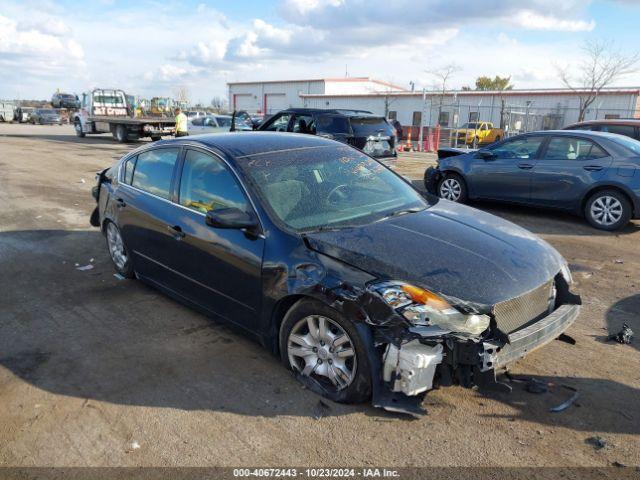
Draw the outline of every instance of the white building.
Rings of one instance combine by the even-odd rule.
[[[439,124],[444,127],[456,127],[468,121],[482,120],[489,121],[513,131],[526,131],[558,128],[577,121],[580,107],[579,92],[566,89],[540,89],[497,91],[463,91],[449,92],[444,96],[434,92],[427,92],[423,98],[422,92],[412,92],[390,83],[364,77],[329,79],[229,83],[229,105],[233,108],[259,114],[269,115],[290,107],[361,109],[398,119],[403,126]],[[612,88],[604,90],[586,112],[586,119],[605,118],[640,118],[640,87],[628,88]]]

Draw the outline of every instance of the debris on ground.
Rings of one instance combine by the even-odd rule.
[[[88,265],[80,266],[76,266],[76,269],[80,271],[85,271],[90,270],[94,268],[94,265],[90,264],[86,264]]]
[[[597,450],[610,447],[611,446],[608,441],[599,436],[593,436],[595,437],[590,437],[585,440],[585,443],[591,445]]]
[[[625,262],[621,259],[617,259],[613,262],[616,264],[622,264]]]
[[[313,417],[314,419],[318,420],[328,414],[330,410],[330,406],[321,400],[318,400],[318,401],[314,410]]]
[[[611,464],[612,466],[620,468],[626,468],[627,466],[627,465],[617,461],[613,461]]]
[[[575,402],[579,397],[579,392],[574,388],[567,385],[563,385],[563,387],[574,392],[572,396],[564,402],[554,407],[550,408],[549,412],[557,413],[561,412],[565,410]]]
[[[609,335],[606,340],[614,340],[622,344],[630,344],[633,337],[634,333],[631,329],[627,324],[623,324],[622,329],[618,333]]]
[[[116,279],[121,280],[125,280],[125,277],[119,273],[116,273],[113,275]]]
[[[525,388],[527,392],[535,394],[542,394],[548,392],[548,387],[546,383],[541,381],[534,378],[531,378],[527,383]]]
[[[557,338],[557,340],[573,345],[577,344],[576,343],[576,340],[572,337],[564,333],[561,333]]]
[[[84,184],[85,183],[85,179],[83,178],[81,178],[80,181],[80,183]]]
[[[141,448],[139,443],[137,441],[133,441],[128,447],[125,451],[125,453],[130,453]]]

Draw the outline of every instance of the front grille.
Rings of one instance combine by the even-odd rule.
[[[554,282],[552,280],[539,287],[519,297],[498,303],[494,305],[492,311],[498,328],[505,333],[510,333],[524,327],[548,314],[550,302],[552,302],[555,296]]]

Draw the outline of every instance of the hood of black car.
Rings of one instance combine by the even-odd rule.
[[[473,208],[442,200],[421,212],[408,214],[363,226],[308,234],[307,238],[311,248],[361,269],[381,279],[407,281],[441,294],[468,302],[489,305],[519,296],[543,284],[555,276],[560,270],[563,260],[559,253],[543,240],[515,224]]]

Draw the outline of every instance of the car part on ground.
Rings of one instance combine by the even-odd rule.
[[[631,219],[640,217],[640,142],[620,135],[587,131],[544,131],[515,136],[480,150],[471,150],[448,148],[438,150],[438,166],[426,168],[424,182],[427,191],[444,199],[460,202],[471,200],[501,201],[544,208],[560,209],[584,217],[593,227],[604,230],[616,230],[624,227]]]
[[[120,275],[138,278],[196,308],[248,330],[274,351],[306,387],[338,402],[360,402],[370,398],[374,406],[414,415],[425,413],[420,403],[427,391],[438,385],[488,386],[495,383],[496,372],[561,335],[577,319],[581,298],[570,291],[572,278],[564,259],[545,242],[513,224],[468,207],[420,195],[386,167],[353,148],[316,136],[261,133],[240,135],[230,133],[183,138],[146,145],[125,155],[115,166],[100,173],[92,193],[98,204],[90,222],[105,232],[111,257]]]

